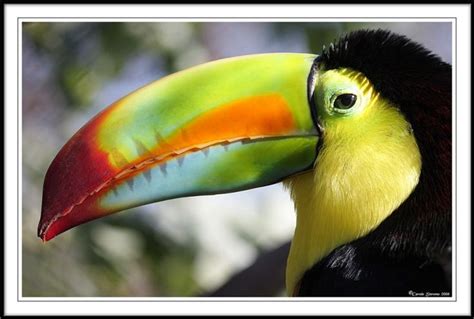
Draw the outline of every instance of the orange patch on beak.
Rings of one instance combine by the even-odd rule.
[[[157,156],[171,153],[180,154],[192,149],[201,148],[216,144],[251,138],[282,136],[295,130],[295,123],[293,117],[287,104],[283,97],[277,94],[270,94],[270,95],[250,97],[232,102],[214,109],[195,119],[172,136],[162,142],[152,153]]]

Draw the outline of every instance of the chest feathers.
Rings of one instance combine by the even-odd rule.
[[[386,113],[383,120],[371,121],[363,118],[358,126],[327,123],[323,138],[323,143],[313,169],[305,174],[299,175],[285,181],[294,202],[297,215],[296,227],[287,264],[286,281],[288,295],[292,295],[296,286],[306,271],[337,247],[366,235],[374,229],[398,207],[410,194],[417,185],[421,169],[421,156],[414,136],[409,125],[401,113],[395,108],[388,106],[384,107],[379,105],[377,109]]]

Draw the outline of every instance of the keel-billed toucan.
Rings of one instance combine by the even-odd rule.
[[[70,139],[53,161],[46,174],[38,235],[46,241],[79,224],[132,207],[179,197],[240,191],[282,181],[289,190],[295,205],[297,223],[287,263],[286,284],[288,294],[294,296],[409,296],[414,293],[429,292],[450,295],[451,279],[441,260],[449,260],[451,243],[451,90],[451,66],[408,38],[382,30],[372,31],[363,30],[350,33],[324,49],[321,55],[285,53],[252,55],[226,59],[208,63],[168,76],[139,89],[109,106],[91,120]]]

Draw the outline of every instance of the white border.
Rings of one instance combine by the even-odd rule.
[[[6,138],[5,197],[6,201],[5,218],[5,310],[6,314],[175,314],[298,314],[355,314],[468,314],[470,310],[470,180],[470,90],[470,8],[466,5],[320,5],[285,5],[271,6],[255,5],[251,6],[237,5],[214,6],[178,5],[94,5],[92,11],[89,5],[5,5],[5,122]],[[463,173],[458,178],[456,187],[458,191],[457,206],[457,257],[457,282],[453,288],[453,293],[458,288],[455,302],[446,300],[451,298],[429,299],[419,300],[404,298],[378,298],[378,302],[366,302],[367,298],[325,298],[321,299],[307,298],[298,298],[298,302],[290,298],[100,298],[22,298],[17,301],[22,292],[17,290],[17,261],[21,255],[17,250],[17,237],[21,235],[17,227],[17,212],[21,211],[16,202],[17,195],[21,196],[21,181],[17,177],[17,169],[21,169],[21,144],[19,150],[20,162],[17,157],[17,137],[21,142],[21,127],[18,132],[17,122],[21,124],[21,110],[17,115],[17,105],[21,105],[21,95],[17,97],[17,87],[21,81],[21,72],[17,78],[17,49],[21,47],[17,41],[17,17],[35,17],[27,20],[44,21],[54,17],[78,17],[75,21],[86,21],[85,16],[97,21],[106,20],[97,17],[123,21],[133,21],[116,17],[148,17],[152,15],[166,17],[176,17],[165,21],[190,21],[185,16],[202,17],[197,21],[210,21],[212,16],[227,17],[249,17],[245,21],[310,21],[307,16],[321,17],[323,22],[340,21],[360,21],[372,16],[371,22],[406,21],[412,22],[423,16],[436,17],[425,21],[449,21],[453,17],[457,17],[457,34],[453,33],[453,39],[457,45],[457,50],[453,56],[453,69],[457,69],[455,81],[457,85],[457,135],[457,170]],[[403,19],[378,18],[388,14],[392,17],[406,17]],[[155,17],[139,21],[159,21]],[[212,21],[229,21],[229,19],[212,19]],[[340,18],[348,15],[362,18]],[[71,21],[66,18],[53,21]],[[268,17],[268,19],[259,19],[251,17]],[[293,18],[271,18],[284,16]]]

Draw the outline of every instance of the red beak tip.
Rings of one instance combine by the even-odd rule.
[[[43,243],[45,243],[49,241],[56,236],[52,235],[54,236],[52,236],[46,232],[43,233],[38,236],[41,238],[41,239]]]
[[[49,227],[46,227],[44,222],[39,224],[38,229],[37,235],[42,241],[44,243],[50,240],[50,239],[55,236],[48,236],[48,231]]]

